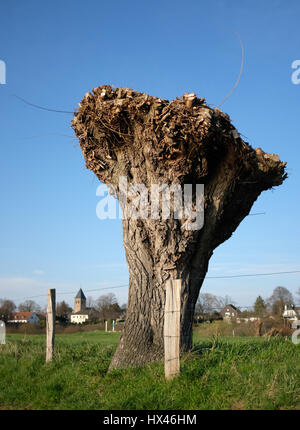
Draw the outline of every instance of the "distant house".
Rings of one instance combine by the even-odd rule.
[[[220,315],[221,315],[223,319],[227,319],[228,320],[237,318],[239,313],[238,309],[233,305],[232,304],[228,304],[220,311]]]
[[[86,305],[86,298],[81,288],[80,289],[75,297],[74,304],[74,310],[71,314],[71,323],[80,324],[81,324],[87,321],[91,316],[93,312],[92,308],[87,308]]]
[[[282,316],[283,316],[284,319],[291,321],[295,321],[300,319],[300,307],[295,307],[295,306],[291,304],[292,305],[285,305],[285,308]]]
[[[7,322],[10,323],[27,323],[36,324],[38,323],[40,319],[38,315],[34,312],[13,312],[12,315],[12,319]]]

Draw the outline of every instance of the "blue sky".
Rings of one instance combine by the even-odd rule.
[[[247,217],[229,240],[216,249],[210,263],[208,276],[215,276],[300,270],[299,229],[299,136],[300,86],[292,83],[292,62],[300,58],[299,27],[300,6],[298,1],[231,1],[217,0],[213,2],[165,0],[159,1],[59,1],[45,2],[26,0],[2,3],[0,21],[0,59],[6,62],[6,85],[0,85],[0,136],[1,154],[0,163],[1,201],[0,296],[14,299],[18,304],[25,297],[45,294],[48,287],[57,288],[58,299],[73,302],[73,293],[82,285],[83,291],[128,284],[128,274],[122,242],[121,220],[99,220],[96,216],[98,180],[85,167],[83,157],[70,125],[72,115],[42,111],[24,104],[12,95],[18,95],[36,104],[56,109],[72,111],[88,90],[102,84],[129,87],[160,97],[173,99],[187,91],[195,92],[212,106],[217,106],[230,90],[238,76],[241,58],[239,42],[233,31],[238,32],[245,46],[245,68],[237,90],[222,107],[251,145],[278,154],[287,164],[289,177],[282,186],[262,194],[253,207],[252,213],[266,212],[265,215]],[[202,291],[224,296],[229,295],[240,305],[251,305],[259,293],[267,298],[277,285],[285,286],[293,292],[300,286],[299,273],[264,277],[205,280]],[[121,303],[127,302],[127,287],[112,289]],[[85,293],[95,298],[109,290]],[[40,297],[37,301],[43,305],[46,298]]]

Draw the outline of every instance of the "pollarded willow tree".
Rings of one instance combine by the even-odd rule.
[[[113,188],[119,201],[121,196],[120,177],[126,177],[128,187],[132,184],[144,184],[149,190],[152,184],[204,184],[204,201],[205,221],[202,229],[190,229],[186,227],[191,220],[174,216],[175,206],[171,205],[171,215],[168,219],[147,217],[141,218],[127,217],[123,218],[123,238],[127,262],[129,267],[129,300],[124,330],[111,364],[111,368],[141,365],[162,359],[164,351],[163,344],[163,334],[165,283],[168,278],[182,279],[181,303],[181,348],[188,351],[192,345],[192,327],[195,304],[208,267],[209,260],[215,248],[230,237],[240,223],[248,214],[254,202],[261,192],[281,184],[286,177],[285,166],[275,154],[266,153],[260,149],[255,150],[242,139],[230,120],[229,116],[218,109],[211,108],[193,94],[187,94],[170,102],[125,88],[119,88],[103,85],[86,94],[73,118],[72,126],[79,139],[87,167],[95,173],[99,180]],[[134,197],[130,192],[126,197],[128,205]]]

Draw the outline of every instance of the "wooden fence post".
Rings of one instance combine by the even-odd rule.
[[[6,343],[6,326],[4,321],[0,320],[0,345]]]
[[[55,329],[56,306],[56,290],[54,289],[48,289],[48,301],[47,305],[46,328],[46,362],[52,361],[54,352]]]
[[[107,325],[108,324],[106,320],[105,323],[105,332],[109,331],[108,330]]]
[[[165,375],[165,379],[170,379],[180,373],[180,318],[181,296],[181,279],[173,280],[169,279],[166,283],[166,295],[164,321],[164,341]]]

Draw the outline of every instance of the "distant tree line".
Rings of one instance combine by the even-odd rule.
[[[235,301],[230,297],[226,295],[225,297],[216,296],[210,293],[204,293],[199,295],[196,305],[195,312],[196,320],[199,316],[203,319],[218,319],[219,313],[226,305],[231,304],[235,305]]]
[[[245,310],[241,311],[241,315],[246,317],[253,315],[262,317],[269,313],[275,316],[281,316],[284,310],[285,305],[292,305],[296,302],[292,293],[286,288],[282,286],[277,286],[269,298],[264,299],[259,295],[256,299],[253,305],[253,311]],[[110,293],[102,295],[97,299],[90,297],[87,298],[87,307],[93,310],[90,321],[95,322],[116,319],[124,317],[127,309],[127,303],[120,306],[114,293]],[[195,314],[196,318],[202,318],[217,319],[220,310],[229,304],[237,304],[230,296],[221,297],[210,293],[204,293],[199,295],[195,310]],[[12,300],[6,299],[0,299],[0,319],[6,322],[12,318],[12,314],[17,310],[21,312],[35,312],[40,315],[46,313],[46,308],[42,308],[39,304],[32,300],[26,300],[17,306]],[[56,309],[56,315],[59,322],[68,322],[72,311],[72,307],[64,301],[57,302]],[[300,302],[300,287],[296,293],[297,300]]]
[[[12,316],[13,312],[17,311],[22,312],[35,312],[38,314],[40,314],[44,312],[39,304],[32,300],[27,300],[21,303],[17,307],[16,305],[12,300],[6,299],[0,299],[0,319],[4,321],[5,322],[12,319]]]
[[[92,318],[96,318],[98,320],[103,321],[107,320],[118,319],[123,316],[125,316],[126,311],[127,307],[127,303],[120,306],[114,293],[109,293],[105,295],[101,295],[98,299],[94,300],[94,299],[88,296],[87,302],[87,306],[91,307],[94,311]]]
[[[120,306],[114,293],[109,293],[105,295],[101,295],[97,300],[90,297],[87,298],[87,307],[93,311],[89,320],[89,322],[94,322],[121,318],[125,316],[127,304]],[[14,311],[25,312],[34,312],[40,316],[45,316],[46,308],[42,308],[39,304],[32,300],[27,300],[21,303],[17,306],[12,300],[6,299],[0,299],[0,319],[6,322],[12,319],[12,315]],[[70,319],[70,315],[73,310],[71,306],[64,300],[56,303],[56,318],[59,323],[67,323]]]
[[[240,309],[241,316],[247,317],[252,316],[263,317],[268,314],[276,316],[281,316],[286,305],[292,305],[296,303],[292,293],[286,288],[282,286],[278,286],[273,291],[272,295],[268,298],[264,299],[259,295],[256,299],[253,305],[253,310],[246,309],[242,311]],[[196,318],[200,316],[203,319],[211,319],[218,318],[219,311],[229,304],[235,305],[235,301],[228,296],[223,297],[219,297],[210,293],[204,293],[199,295],[195,311]],[[299,302],[300,300],[300,287],[296,293]]]

